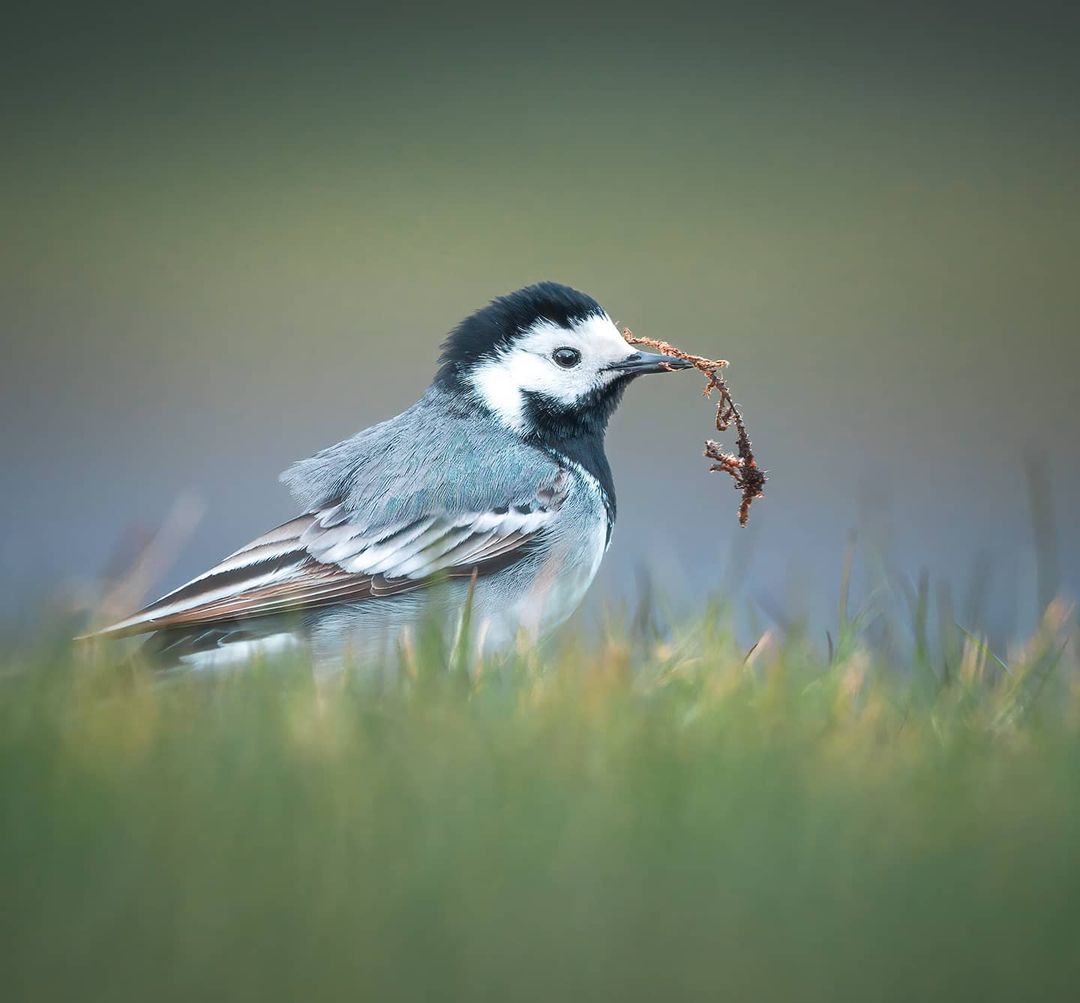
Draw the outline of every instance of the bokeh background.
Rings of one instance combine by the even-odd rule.
[[[682,603],[727,589],[764,616],[828,618],[850,530],[859,529],[864,564],[984,586],[1002,632],[1028,625],[1037,613],[1036,566],[1026,462],[1044,471],[1055,533],[1042,586],[1080,592],[1078,327],[1080,317],[1076,17],[1068,4],[554,4],[485,6],[15,5],[4,29],[0,273],[1,619],[28,624],[43,602],[106,569],[133,527],[159,523],[182,495],[200,496],[208,513],[158,587],[174,585],[294,511],[275,475],[291,461],[402,409],[424,389],[444,332],[491,296],[544,277],[583,287],[637,332],[732,360],[730,378],[771,481],[745,532],[736,527],[737,495],[698,455],[712,415],[689,375],[634,386],[610,433],[621,515],[596,599],[632,592],[638,567],[649,566]]]

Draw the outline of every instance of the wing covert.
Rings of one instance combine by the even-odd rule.
[[[97,636],[118,637],[164,629],[210,624],[295,612],[339,603],[373,601],[421,589],[441,578],[491,574],[529,556],[571,490],[567,471],[558,470],[557,475],[526,498],[482,511],[443,512],[371,525],[361,524],[338,502],[285,523],[226,557],[221,563],[130,617],[98,632]]]

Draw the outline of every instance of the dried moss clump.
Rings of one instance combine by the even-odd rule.
[[[747,524],[751,504],[754,500],[763,496],[763,488],[767,479],[766,472],[757,464],[742,416],[721,373],[728,364],[728,360],[714,360],[687,353],[665,341],[649,338],[636,337],[627,327],[621,332],[630,345],[649,347],[661,353],[689,363],[701,372],[707,379],[702,395],[710,399],[714,390],[718,395],[715,423],[718,432],[725,432],[734,424],[737,435],[737,453],[725,452],[720,443],[711,439],[706,441],[704,455],[713,462],[709,469],[730,474],[741,497],[738,515],[740,527]]]

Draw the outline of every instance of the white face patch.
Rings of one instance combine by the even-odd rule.
[[[608,368],[636,353],[624,339],[608,316],[604,314],[592,316],[565,328],[549,321],[540,321],[516,338],[511,346],[473,369],[469,376],[473,390],[480,400],[509,427],[520,433],[527,431],[524,413],[524,392],[536,392],[570,407],[619,376]],[[580,363],[566,369],[555,362],[553,355],[562,347],[580,352]]]

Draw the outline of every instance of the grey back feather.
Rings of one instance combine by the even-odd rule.
[[[434,385],[409,409],[289,467],[280,477],[306,512],[337,504],[348,519],[370,528],[438,513],[483,512],[500,507],[534,505],[538,491],[552,486],[559,473],[559,466],[541,451],[530,446],[482,410],[471,408]]]

